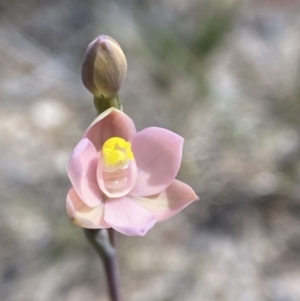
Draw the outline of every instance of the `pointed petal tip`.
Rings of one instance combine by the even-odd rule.
[[[90,129],[102,120],[106,118],[107,116],[112,115],[121,116],[131,121],[132,121],[130,117],[120,110],[114,107],[112,107],[106,110],[96,117],[93,121],[89,126],[86,131],[83,137],[83,138],[88,136],[88,133]]]
[[[156,223],[156,220],[153,219],[152,221],[148,222],[148,224],[143,228],[128,227],[124,228],[118,227],[111,227],[113,228],[117,231],[121,233],[122,234],[129,236],[139,236],[143,237],[144,236],[153,228]]]
[[[193,189],[188,185],[178,180],[174,180],[170,186],[166,189],[160,193],[156,195],[143,197],[138,197],[132,196],[132,199],[139,205],[155,215],[156,221],[159,222],[167,219],[175,215],[181,211],[194,201],[198,201],[199,197],[195,193]]]
[[[189,197],[191,201],[190,201],[191,203],[194,202],[200,201],[200,198],[191,187],[186,184],[186,186],[188,186],[190,193]]]

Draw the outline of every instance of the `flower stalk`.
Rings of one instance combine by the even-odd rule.
[[[97,115],[99,115],[106,110],[112,107],[113,107],[119,110],[122,110],[122,106],[120,101],[118,95],[115,96],[111,98],[107,98],[103,96],[97,97],[98,96],[94,96],[94,105],[97,111]]]
[[[119,286],[118,264],[117,262],[116,251],[114,245],[115,241],[114,240],[114,236],[115,234],[113,229],[84,229],[84,233],[87,239],[91,244],[94,248],[101,259],[102,259],[106,275],[110,297],[112,301],[121,301]]]

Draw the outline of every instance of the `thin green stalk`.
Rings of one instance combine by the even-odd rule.
[[[102,259],[106,275],[108,285],[109,293],[111,301],[121,301],[119,286],[118,264],[117,263],[116,251],[114,247],[111,242],[111,235],[115,234],[113,229],[84,229],[84,233],[89,242],[90,242],[100,257]],[[109,232],[114,234],[109,235]]]

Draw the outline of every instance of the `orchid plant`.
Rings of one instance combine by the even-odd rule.
[[[166,220],[179,212],[192,202],[199,199],[191,187],[175,178],[180,167],[182,157],[183,137],[166,129],[155,127],[149,127],[137,133],[133,120],[129,116],[122,112],[122,108],[117,94],[123,84],[127,68],[126,58],[117,42],[109,36],[99,36],[88,46],[83,60],[82,73],[83,84],[94,94],[94,102],[99,115],[90,125],[72,152],[67,168],[69,178],[73,186],[67,196],[67,213],[73,222],[84,229],[87,237],[103,259],[107,274],[108,282],[112,301],[121,301],[117,281],[116,261],[114,249],[114,231],[131,236],[143,236],[158,222]]]

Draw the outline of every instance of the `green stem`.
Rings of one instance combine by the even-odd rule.
[[[108,231],[110,242],[113,247],[116,247],[116,232],[113,228],[109,228]]]
[[[111,301],[121,301],[121,298],[119,288],[118,265],[117,263],[116,252],[111,240],[111,236],[115,234],[113,229],[84,229],[84,233],[88,240],[92,245],[102,260],[104,265],[104,267],[106,274],[109,291]],[[110,235],[109,233],[114,233]]]
[[[98,115],[100,114],[111,107],[114,107],[120,110],[122,110],[122,108],[118,95],[114,96],[116,97],[108,98],[103,97],[105,96],[98,97],[94,96],[94,104]]]

